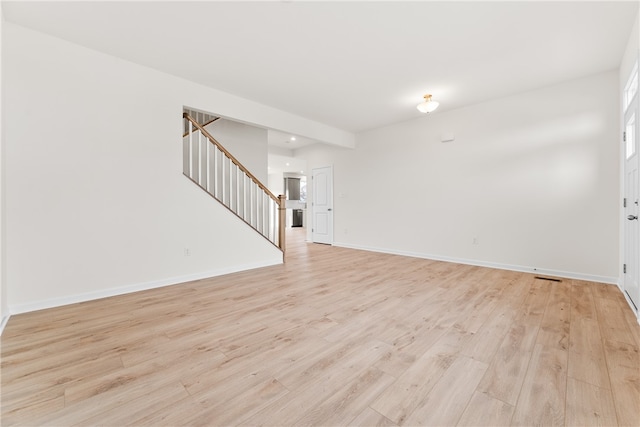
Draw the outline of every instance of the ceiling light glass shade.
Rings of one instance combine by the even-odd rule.
[[[439,102],[435,101],[431,99],[432,95],[425,95],[424,97],[425,101],[416,106],[418,107],[417,108],[420,112],[424,113],[428,113],[432,112],[439,106]]]

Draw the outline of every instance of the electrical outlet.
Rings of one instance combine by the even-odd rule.
[[[189,255],[190,257],[191,253],[190,248],[184,248],[184,256],[188,257]]]
[[[478,237],[473,237],[472,242],[473,245],[477,245],[479,244],[479,240]]]

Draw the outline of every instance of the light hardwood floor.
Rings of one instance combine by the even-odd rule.
[[[548,281],[526,274],[304,243],[303,230],[290,230],[286,264],[12,317],[2,337],[2,425],[362,425],[437,425],[441,426],[524,425],[640,425],[640,328],[617,286],[572,280]]]

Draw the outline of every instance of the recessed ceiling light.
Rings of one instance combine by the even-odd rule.
[[[288,162],[287,161],[286,166],[290,166],[290,163]]]
[[[290,139],[292,141],[296,141],[296,139],[293,135]]]

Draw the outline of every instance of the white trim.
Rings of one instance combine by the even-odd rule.
[[[1,336],[5,327],[9,320],[10,316],[9,314],[8,316],[4,317],[0,323],[0,336]]]
[[[616,284],[629,306],[632,311],[636,316],[636,320],[640,326],[640,310],[636,310],[636,309],[628,295],[625,291],[624,288],[623,284],[624,278],[620,279]]]
[[[639,83],[638,66],[638,59],[637,59],[630,73],[627,81],[624,87],[622,96],[623,100],[623,116],[631,104],[634,98],[638,93],[640,89],[638,86],[640,82]],[[636,89],[633,96],[629,97],[628,91],[635,79]]]
[[[141,283],[98,291],[55,298],[28,303],[9,306],[9,312],[12,314],[17,314],[56,307],[99,299],[167,286],[175,285],[184,283],[248,270],[282,264],[282,261],[270,261],[243,265],[209,271],[182,276]]]
[[[334,242],[334,246],[355,249],[419,258],[470,265],[499,269],[523,272],[574,279],[617,285],[618,281],[618,277],[602,276],[555,270],[550,270],[524,266],[489,262],[436,255],[397,250],[356,245]]]

